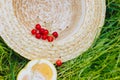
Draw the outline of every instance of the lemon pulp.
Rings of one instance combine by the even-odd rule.
[[[33,73],[35,71],[36,71],[43,75],[46,79],[47,80],[51,80],[52,78],[53,73],[51,68],[46,64],[44,63],[40,63],[42,64],[35,64],[32,68]]]

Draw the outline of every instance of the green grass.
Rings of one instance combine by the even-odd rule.
[[[106,0],[107,7],[107,11],[106,16],[105,23],[104,27],[103,27],[100,35],[94,43],[86,52],[75,59],[69,61],[65,63],[60,67],[57,67],[58,75],[58,80],[120,80],[120,0]],[[16,80],[16,77],[19,71],[25,66],[28,61],[28,60],[25,59],[19,56],[5,44],[3,40],[0,37],[0,80]]]

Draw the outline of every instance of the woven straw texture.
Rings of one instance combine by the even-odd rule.
[[[105,4],[105,0],[0,0],[0,35],[8,45],[9,46],[15,51],[22,56],[30,60],[40,58],[49,60],[54,63],[57,59],[61,59],[64,62],[68,60],[72,59],[76,57],[85,51],[90,47],[96,36],[98,36],[103,25],[105,16],[105,11],[106,9]],[[46,41],[40,40],[38,40],[32,36],[30,32],[38,22],[39,23],[51,32],[56,31],[59,33],[59,37],[54,42],[50,43]]]

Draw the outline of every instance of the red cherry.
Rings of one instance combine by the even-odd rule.
[[[40,34],[42,34],[43,36],[45,29],[43,28],[40,29]]]
[[[34,35],[38,32],[37,31],[36,29],[32,29],[31,31],[32,35]]]
[[[56,63],[57,66],[61,66],[62,65],[62,61],[61,60],[57,60]]]
[[[45,29],[43,33],[44,35],[48,35],[49,33],[49,31]]]
[[[52,34],[56,39],[58,37],[58,33],[57,32],[53,32]]]
[[[35,28],[38,30],[42,29],[41,28],[41,25],[40,24],[36,24]]]
[[[45,40],[47,39],[47,35],[42,35],[42,39]]]
[[[47,38],[48,42],[52,42],[54,40],[53,36],[48,36]]]
[[[42,38],[41,37],[41,34],[37,33],[35,37],[38,39]]]

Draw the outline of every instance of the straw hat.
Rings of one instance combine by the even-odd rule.
[[[76,57],[88,49],[94,41],[95,37],[99,35],[102,26],[103,26],[105,15],[105,0],[0,0],[0,35],[8,45],[9,46],[15,51],[22,56],[30,60],[39,58],[40,59],[46,59],[52,61],[54,64],[56,60],[60,59],[64,62],[68,60],[72,59]],[[50,42],[45,41],[41,40],[38,40],[32,36],[30,32],[38,22],[39,23],[44,27],[46,28],[51,32],[56,31],[59,33],[59,37],[54,41],[50,43]]]

